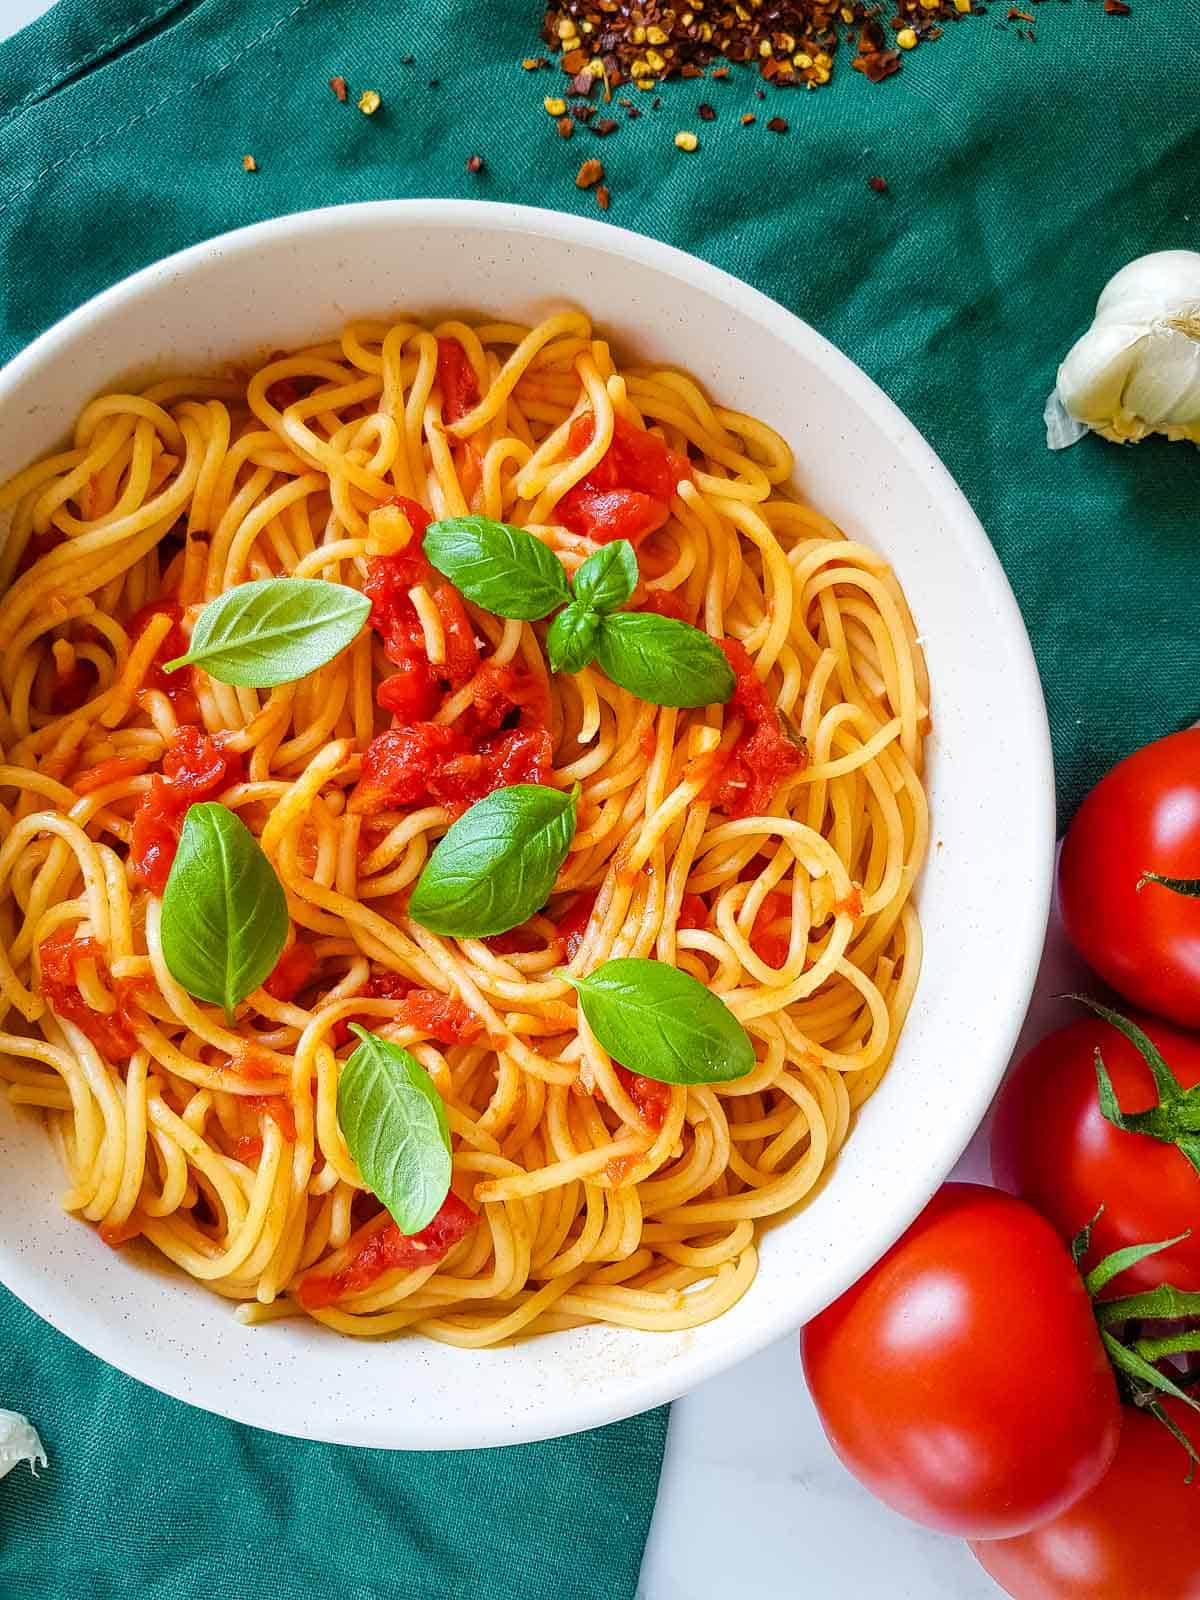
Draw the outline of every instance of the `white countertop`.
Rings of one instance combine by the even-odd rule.
[[[721,1593],[742,1600],[820,1600],[847,1593],[859,1600],[991,1600],[1001,1593],[960,1542],[924,1532],[873,1499],[842,1468],[825,1442],[805,1386],[794,1335],[693,1392],[673,1408],[661,1488],[643,1566],[638,1600],[706,1600]],[[1049,996],[1074,987],[1061,971],[1071,961],[1055,932],[1044,963],[1038,995]],[[1,0],[0,39],[47,11],[54,0]],[[988,1165],[982,1139],[976,1138],[954,1175],[986,1182]],[[1054,1002],[1039,1000],[1026,1027],[1027,1040],[1047,1028]]]

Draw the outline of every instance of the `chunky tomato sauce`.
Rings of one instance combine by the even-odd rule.
[[[437,342],[437,384],[441,391],[443,403],[442,410],[444,421],[452,423],[459,421],[479,404],[480,394],[478,379],[461,342],[454,338],[438,337]]]
[[[76,970],[79,962],[93,960],[99,977],[107,988],[110,982],[107,964],[101,944],[92,938],[75,938],[64,925],[39,946],[42,994],[60,1017],[75,1024],[110,1062],[126,1061],[136,1047],[133,1023],[134,1008],[129,993],[117,987],[115,1012],[98,1014],[86,1003],[79,989]]]
[[[692,477],[688,459],[671,451],[660,438],[615,416],[612,442],[595,467],[559,500],[555,513],[557,520],[570,531],[602,544],[625,538],[635,545],[668,521],[669,502],[680,479]],[[580,456],[593,439],[593,415],[589,410],[574,418],[569,431],[567,447],[571,456]]]
[[[247,1096],[246,1104],[251,1108],[263,1112],[275,1122],[285,1140],[292,1144],[296,1141],[297,1133],[294,1112],[290,1102],[281,1096]]]
[[[291,1002],[311,979],[316,969],[316,958],[311,946],[297,940],[283,952],[263,986],[267,993],[281,1002]]]
[[[117,782],[140,775],[147,769],[149,762],[142,757],[115,757],[104,760],[78,774],[71,783],[72,790],[78,795],[82,796]]]
[[[780,891],[772,890],[767,893],[756,916],[749,940],[751,947],[762,960],[772,967],[781,967],[787,959],[790,941],[790,898]]]
[[[393,1221],[363,1242],[351,1262],[339,1271],[328,1275],[314,1271],[301,1280],[298,1291],[301,1304],[309,1311],[326,1308],[345,1296],[365,1290],[385,1272],[400,1269],[409,1270],[436,1264],[477,1224],[478,1216],[451,1190],[434,1219],[416,1235],[404,1235]]]
[[[715,641],[724,652],[736,676],[736,689],[728,708],[731,714],[743,718],[744,726],[731,750],[722,758],[704,791],[704,798],[733,818],[764,813],[783,779],[805,767],[808,754],[787,735],[778,712],[756,674],[751,659],[740,641],[725,637]]]
[[[383,971],[372,975],[359,991],[359,997],[396,999],[401,1002],[396,1013],[396,1020],[418,1029],[445,1045],[471,1042],[483,1032],[481,1020],[460,1000],[435,990],[420,988],[402,975],[391,971]],[[350,1039],[349,1019],[341,1018],[331,1031],[334,1047],[338,1048]]]
[[[563,943],[565,960],[571,961],[581,947],[599,891],[593,889],[579,891],[556,923],[556,934]]]
[[[217,739],[190,725],[182,725],[163,760],[162,770],[140,800],[133,821],[130,855],[138,880],[158,896],[164,892],[187,810],[192,804],[211,799],[243,777],[241,756],[226,750]]]
[[[614,1061],[615,1072],[623,1087],[637,1109],[644,1124],[654,1132],[661,1130],[671,1103],[671,1085],[633,1073]]]
[[[676,924],[679,929],[698,929],[707,926],[709,913],[707,905],[699,894],[688,892],[683,895]]]

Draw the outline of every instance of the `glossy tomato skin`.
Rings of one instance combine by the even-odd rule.
[[[1090,1264],[1116,1249],[1171,1238],[1191,1228],[1190,1238],[1120,1274],[1106,1294],[1126,1293],[1168,1282],[1183,1290],[1200,1291],[1200,1175],[1175,1145],[1113,1127],[1100,1112],[1094,1054],[1098,1047],[1123,1112],[1146,1110],[1158,1102],[1153,1079],[1137,1049],[1105,1020],[1093,1015],[1054,1032],[1034,1047],[1011,1073],[999,1096],[992,1133],[991,1156],[993,1177],[1000,1186],[1021,1196],[1052,1222],[1068,1241],[1104,1206],[1093,1228]],[[1200,1039],[1141,1013],[1129,1017],[1148,1035],[1184,1089],[1200,1084]]]
[[[1014,1600],[1200,1600],[1200,1475],[1188,1486],[1186,1453],[1161,1424],[1146,1413],[1127,1408],[1115,1463],[1096,1487],[1058,1518],[1021,1537],[971,1544],[978,1561]],[[1195,1436],[1195,1413],[1176,1401],[1166,1401],[1167,1410],[1182,1430]]]
[[[971,1538],[1013,1537],[1060,1513],[1093,1487],[1114,1458],[1120,1430],[1120,1406],[1086,1293],[1064,1246],[1048,1223],[1021,1200],[979,1185],[947,1183],[887,1256],[801,1333],[804,1369],[824,1428],[842,1462],[867,1488],[904,1515],[937,1530]]]
[[[1151,883],[1137,890],[1138,879],[1147,871],[1178,878],[1200,878],[1200,730],[1187,730],[1143,747],[1114,767],[1088,795],[1067,832],[1060,860],[1059,883],[1062,912],[1070,939],[1087,963],[1129,1001],[1185,1027],[1200,1027],[1200,901]]]

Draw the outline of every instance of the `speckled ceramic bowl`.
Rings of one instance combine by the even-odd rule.
[[[0,373],[0,479],[59,442],[86,400],[121,381],[216,366],[243,353],[297,345],[336,330],[349,314],[472,309],[530,321],[568,300],[583,305],[622,353],[683,365],[726,404],[765,418],[794,445],[802,490],[849,534],[881,549],[897,569],[926,642],[936,728],[929,747],[934,849],[919,894],[927,950],[916,1001],[891,1069],[864,1111],[833,1171],[802,1211],[765,1234],[758,1278],[741,1303],[711,1325],[669,1336],[595,1327],[474,1354],[415,1339],[373,1343],[342,1339],[302,1320],[246,1329],[227,1303],[188,1280],[108,1248],[58,1206],[64,1175],[37,1121],[0,1103],[0,1279],[49,1322],[99,1356],[170,1395],[254,1425],[324,1440],[397,1448],[493,1446],[593,1427],[672,1398],[801,1324],[840,1292],[893,1242],[949,1170],[985,1111],[1005,1065],[1031,992],[1047,915],[1053,838],[1051,754],[1038,676],[1015,601],[981,526],[932,450],[878,388],[813,330],[745,284],[666,246],[603,223],[530,209],[449,201],[400,201],[288,216],[199,246],[139,273],[71,314]]]

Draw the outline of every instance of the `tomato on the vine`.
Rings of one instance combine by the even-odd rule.
[[[1127,1269],[1113,1285],[1119,1293],[1168,1282],[1185,1291],[1200,1291],[1200,1090],[1200,1039],[1142,1014],[1127,1018],[1149,1041],[1179,1089],[1174,1090],[1164,1077],[1161,1092],[1138,1045],[1100,1014],[1063,1027],[1038,1043],[1009,1076],[998,1099],[990,1149],[994,1181],[1029,1201],[1069,1240],[1103,1208],[1092,1228],[1092,1244],[1100,1255],[1191,1231],[1189,1236]],[[1103,1114],[1096,1053],[1114,1093],[1122,1128]],[[1146,1117],[1158,1135],[1134,1130]]]
[[[842,1461],[871,1491],[911,1519],[962,1537],[996,1538],[1019,1534],[1062,1512],[1096,1484],[1116,1452],[1121,1420],[1115,1381],[1099,1337],[1087,1292],[1063,1243],[1049,1224],[1024,1202],[980,1185],[945,1184],[912,1226],[873,1269],[801,1332],[804,1368],[824,1429]]]
[[[1148,1413],[1126,1408],[1119,1447],[1113,1465],[1093,1490],[1057,1518],[1020,1537],[972,1543],[972,1551],[983,1566],[1014,1600],[1200,1600],[1200,1472],[1189,1485],[1185,1452],[1162,1424]],[[1167,1400],[1163,1409],[1187,1432],[1195,1416],[1179,1401]]]
[[[1200,730],[1188,730],[1149,744],[1120,762],[1089,793],[1068,830],[1061,855],[1059,883],[1063,919],[1072,942],[1087,963],[1115,989],[1135,1004],[1187,1027],[1200,1027],[1200,901],[1163,884],[1143,881],[1147,872],[1175,880],[1200,878]]]

